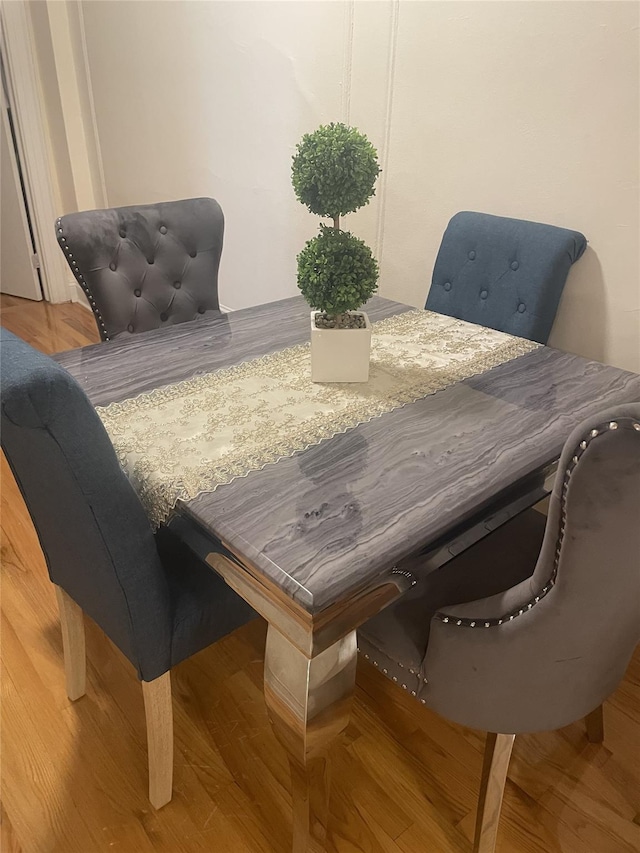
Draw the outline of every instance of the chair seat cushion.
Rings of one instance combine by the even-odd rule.
[[[362,626],[358,633],[359,650],[388,675],[413,692],[417,689],[428,644],[431,620],[435,613],[448,605],[463,604],[500,593],[518,584],[532,575],[539,555],[547,517],[532,508],[520,514],[447,564],[423,577],[411,590]]]

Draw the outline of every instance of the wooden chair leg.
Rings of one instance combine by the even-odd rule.
[[[474,844],[473,849],[474,853],[494,853],[501,809],[508,768],[515,735],[487,733],[481,782],[476,821]]]
[[[172,797],[173,761],[173,720],[170,673],[167,672],[150,682],[141,681],[146,717],[149,777],[149,799],[154,808],[159,809],[168,803]]]
[[[600,705],[585,718],[588,741],[592,743],[602,743],[604,739],[603,705]]]
[[[55,587],[61,623],[67,694],[70,700],[76,700],[86,693],[86,660],[84,618],[82,609],[62,588],[56,585]]]

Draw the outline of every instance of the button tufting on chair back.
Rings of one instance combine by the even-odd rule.
[[[580,258],[586,247],[586,238],[579,232],[544,224],[474,212],[459,212],[451,219],[444,234],[434,268],[431,286],[425,307],[430,310],[546,344],[549,337],[562,293],[571,265]]]
[[[212,198],[198,198],[163,203],[79,212],[63,216],[56,221],[56,236],[67,261],[90,303],[102,340],[110,340],[161,327],[219,314],[218,272],[223,243],[224,217],[219,204]]]

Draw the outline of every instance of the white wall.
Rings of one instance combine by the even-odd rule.
[[[469,209],[548,222],[581,230],[589,240],[589,249],[571,272],[551,340],[555,346],[640,371],[640,302],[638,165],[640,153],[639,123],[638,4],[577,2],[400,3],[396,40],[393,97],[389,116],[390,136],[384,203],[384,243],[382,249],[382,293],[420,305],[445,224],[456,210]],[[357,113],[353,122],[365,124],[366,116]]]
[[[582,230],[591,242],[586,254],[572,270],[551,341],[558,347],[640,371],[640,277],[638,243],[639,113],[638,4],[619,2],[358,2],[112,2],[83,2],[86,42],[108,205],[139,203],[198,195],[215,195],[225,211],[227,227],[221,274],[221,302],[237,308],[295,294],[295,254],[316,228],[316,220],[294,200],[289,175],[291,153],[302,133],[330,120],[347,120],[368,134],[378,148],[384,170],[373,203],[347,219],[344,225],[369,241],[381,261],[381,294],[422,306],[440,239],[449,217],[459,209],[472,209],[538,220]]]
[[[316,232],[316,220],[294,201],[289,174],[293,148],[303,132],[340,114],[344,48],[344,9],[341,3],[207,2],[90,2],[84,4],[86,37],[109,205],[140,203],[211,194],[220,202],[226,217],[225,243],[220,278],[221,303],[237,308],[290,296],[295,292],[295,257],[304,241]]]

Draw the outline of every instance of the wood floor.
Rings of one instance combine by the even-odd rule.
[[[173,670],[176,751],[174,799],[158,813],[148,804],[144,715],[141,689],[131,666],[94,625],[87,624],[88,683],[86,696],[72,704],[65,695],[61,637],[54,594],[29,517],[3,457],[1,507],[2,549],[2,853],[150,853],[244,853],[289,852],[291,811],[287,762],[269,727],[261,690],[265,625],[257,620]],[[449,723],[420,706],[361,661],[352,721],[340,746],[335,748],[329,853],[463,853],[470,850],[484,736]],[[640,653],[636,653],[625,680],[605,706],[605,745],[588,744],[583,723],[552,733],[516,738],[498,839],[499,853],[620,853],[640,850]],[[46,353],[98,340],[90,313],[78,305],[51,306],[2,297],[2,323]]]

